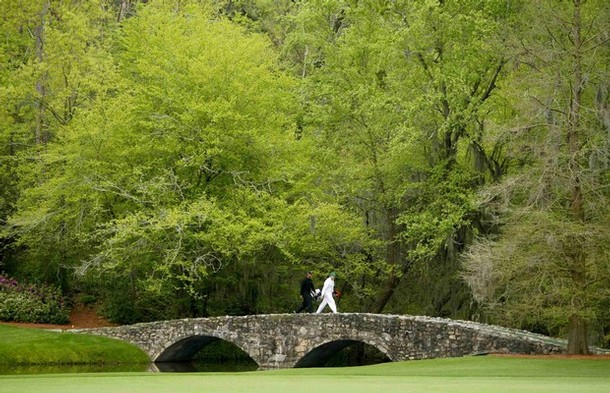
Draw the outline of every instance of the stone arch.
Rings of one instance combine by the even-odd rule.
[[[355,342],[361,342],[377,349],[392,361],[440,357],[462,356],[467,354],[485,352],[524,353],[564,353],[566,345],[564,341],[523,331],[465,321],[457,321],[419,316],[360,314],[341,313],[337,314],[290,314],[203,318],[151,322],[124,326],[74,330],[75,333],[94,334],[127,341],[139,347],[147,353],[153,362],[167,362],[189,358],[207,345],[220,339],[238,347],[262,369],[270,369],[307,366],[318,362],[329,353],[336,352]],[[602,353],[595,347],[596,353]]]
[[[205,347],[219,340],[225,341],[237,347],[255,362],[260,365],[260,362],[256,359],[238,343],[219,337],[213,335],[197,334],[179,337],[166,344],[152,360],[156,363],[169,362],[184,362],[192,360],[195,355]]]
[[[379,345],[379,343],[361,339],[347,338],[337,338],[326,340],[320,344],[310,349],[306,354],[296,361],[293,367],[298,368],[314,367],[323,365],[334,355],[344,349],[354,344],[362,343],[370,346],[376,349],[387,357],[390,361],[394,360],[383,345]]]

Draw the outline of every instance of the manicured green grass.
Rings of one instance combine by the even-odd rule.
[[[84,393],[146,393],[185,392],[210,393],[219,392],[284,393],[328,391],[334,393],[446,392],[457,393],[481,393],[495,392],[544,393],[581,392],[585,393],[610,392],[610,360],[533,359],[478,356],[472,357],[426,360],[383,364],[365,367],[294,369],[260,372],[226,373],[167,374],[132,372],[69,374],[0,375],[0,393],[14,392],[59,393],[75,392]],[[142,351],[124,342],[100,337],[13,327],[0,325],[0,371],[3,366],[31,364],[94,364],[147,363],[148,359]]]
[[[0,325],[0,367],[7,366],[43,364],[125,364],[148,363],[149,359],[145,353],[138,348],[125,342],[102,337],[63,332],[49,331],[38,329],[21,328],[5,325]]]
[[[393,393],[398,392],[419,393],[427,392],[476,393],[490,392],[549,393],[577,392],[590,393],[610,393],[610,360],[523,359],[482,356],[402,362],[363,367],[314,369],[294,369],[263,372],[176,374],[130,373],[76,374],[13,376],[0,376],[0,393],[11,392],[64,393],[68,392],[91,393],[111,392],[116,393],[192,393],[238,392],[261,393],[290,393],[327,391],[334,393]]]
[[[402,362],[387,363],[363,367],[355,367],[341,368],[341,374],[346,376],[353,375],[365,376],[372,375],[394,377],[414,376],[429,377],[450,377],[454,378],[465,377],[544,377],[605,378],[610,382],[610,359],[586,360],[578,360],[551,358],[547,359],[538,358],[503,357],[490,355],[491,356],[472,356],[457,358],[449,358]],[[318,375],[334,375],[334,368],[324,368],[322,369],[292,369],[273,371],[279,373],[306,375],[310,373]]]

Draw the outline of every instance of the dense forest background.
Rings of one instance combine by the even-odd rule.
[[[488,322],[568,338],[571,353],[586,353],[588,344],[608,346],[610,335],[610,2],[599,0],[0,0],[0,272],[31,282],[56,285],[74,302],[95,302],[106,315],[120,324],[181,317],[290,312],[299,306],[298,283],[310,269],[318,287],[330,271],[338,273],[339,311],[418,314]]]

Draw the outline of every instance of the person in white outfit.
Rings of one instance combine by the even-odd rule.
[[[337,308],[335,302],[333,298],[334,290],[334,280],[336,275],[333,271],[325,281],[321,293],[322,301],[317,309],[316,313],[321,313],[327,304],[333,313],[337,313]]]

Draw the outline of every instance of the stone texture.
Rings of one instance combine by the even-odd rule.
[[[355,342],[363,342],[378,349],[394,361],[460,356],[485,353],[550,354],[565,353],[567,342],[528,332],[471,322],[418,316],[338,313],[340,314],[283,314],[172,320],[108,328],[82,329],[75,332],[106,336],[130,342],[142,348],[154,362],[184,361],[189,359],[207,344],[219,339],[231,342],[248,354],[263,369],[272,369],[309,366],[319,364],[327,356]]]

